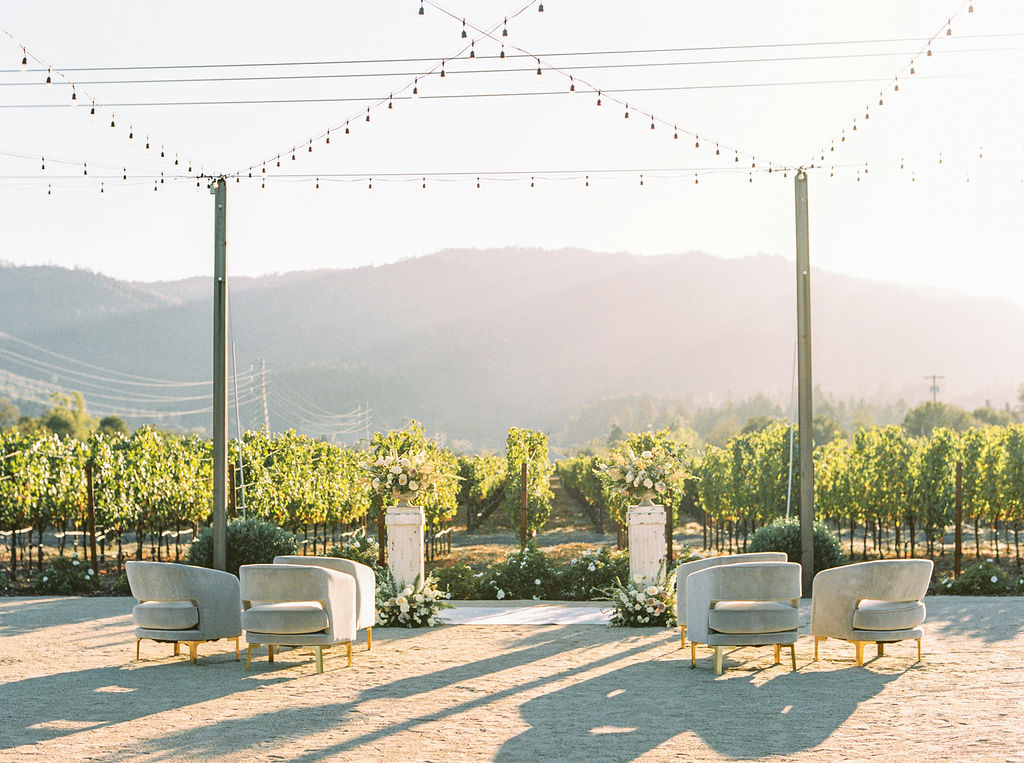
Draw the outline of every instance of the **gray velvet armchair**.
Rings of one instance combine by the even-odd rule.
[[[253,645],[267,645],[268,661],[272,663],[276,646],[310,646],[316,653],[316,673],[323,673],[323,648],[342,643],[346,645],[347,663],[351,667],[351,647],[356,635],[355,582],[350,575],[317,566],[283,564],[242,565],[239,571],[242,605],[242,622],[248,646],[246,668],[250,668]]]
[[[775,645],[775,664],[780,664],[780,646],[789,645],[793,671],[796,670],[795,645],[798,635],[798,604],[801,592],[801,568],[799,564],[786,562],[761,562],[713,566],[689,575],[685,581],[687,622],[691,644],[691,667],[696,667],[696,644],[705,644],[714,648],[715,674],[722,673],[723,647]]]
[[[174,655],[179,654],[181,644],[188,645],[191,663],[196,664],[198,644],[223,639],[234,640],[236,661],[238,657],[238,640],[242,631],[238,578],[229,573],[206,568],[166,562],[131,561],[126,563],[126,572],[131,593],[138,601],[132,612],[136,641],[136,660],[139,659],[141,639],[147,639],[174,644]]]
[[[367,650],[372,648],[372,628],[376,623],[376,578],[374,570],[367,565],[347,559],[331,557],[290,555],[274,557],[273,564],[286,564],[316,566],[334,570],[351,576],[355,582],[356,630],[366,630]]]
[[[927,614],[924,602],[934,565],[930,560],[904,559],[870,561],[823,570],[813,579],[811,629],[815,644],[814,656],[817,660],[819,643],[829,638],[843,639],[855,645],[856,665],[863,666],[863,651],[866,644],[876,643],[878,656],[884,655],[884,644],[907,639],[916,639],[918,660],[922,658],[923,623]]]
[[[681,630],[681,647],[685,647],[685,641],[687,624],[686,613],[686,579],[692,573],[715,566],[756,562],[787,562],[787,555],[783,552],[758,552],[721,556],[699,559],[679,565],[676,569],[677,617]]]

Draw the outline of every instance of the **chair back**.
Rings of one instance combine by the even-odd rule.
[[[361,629],[374,626],[376,622],[376,575],[373,569],[367,565],[349,559],[332,557],[291,555],[282,555],[274,558],[273,564],[281,564],[314,566],[337,571],[351,576],[355,581],[357,629]]]
[[[677,605],[676,609],[679,625],[686,625],[686,579],[691,574],[715,566],[760,562],[786,562],[788,558],[785,552],[754,552],[748,553],[704,558],[681,564],[676,569]]]
[[[688,580],[689,585],[705,585],[712,601],[765,601],[798,600],[801,594],[801,564],[788,562],[754,562],[725,565],[710,568],[693,574]]]

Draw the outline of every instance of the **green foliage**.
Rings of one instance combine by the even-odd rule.
[[[980,422],[966,410],[957,406],[939,402],[925,402],[907,412],[902,425],[910,436],[929,436],[935,428],[945,427],[960,432],[978,426]]]
[[[468,507],[469,511],[474,514],[479,513],[485,506],[501,499],[504,495],[507,467],[505,459],[494,455],[481,455],[468,457],[462,456],[457,458],[458,464],[459,483],[457,501],[459,505]]]
[[[532,542],[523,548],[508,554],[505,558],[489,565],[480,582],[480,594],[484,599],[558,599],[560,594],[558,570],[556,564]]]
[[[1018,586],[1017,581],[991,560],[976,563],[965,569],[959,578],[946,578],[939,581],[935,587],[934,592],[956,595],[1007,595],[1015,593]]]
[[[352,560],[371,567],[376,571],[379,577],[382,568],[378,567],[380,547],[377,541],[364,536],[355,536],[345,540],[343,543],[332,546],[327,552],[327,556]]]
[[[89,565],[78,559],[77,555],[72,557],[58,556],[53,558],[49,564],[34,581],[34,587],[37,594],[50,595],[74,595],[91,593],[99,589],[99,580]]]
[[[600,477],[596,472],[598,457],[590,455],[581,455],[558,462],[556,467],[564,488],[583,504],[592,521],[601,527],[603,518],[608,513],[608,507]]]
[[[399,589],[390,570],[385,570],[383,575],[379,577],[376,600],[377,616],[377,624],[386,627],[390,626],[411,628],[424,627],[432,627],[441,623],[440,611],[454,607],[446,601],[446,595],[437,589],[436,581],[429,575],[422,583],[419,578],[412,584]]]
[[[450,599],[467,600],[478,598],[479,585],[480,577],[468,565],[461,563],[435,568],[432,573],[437,582],[437,586],[440,591],[445,592]]]
[[[795,518],[780,518],[757,530],[752,537],[747,550],[752,553],[770,551],[785,552],[789,561],[801,563],[801,541],[799,520]],[[814,525],[814,574],[822,570],[846,564],[846,558],[837,538],[821,522]]]
[[[261,564],[272,563],[275,556],[296,554],[297,545],[294,535],[272,523],[257,519],[235,519],[227,524],[226,555],[225,571],[237,575],[240,566],[248,564]],[[213,531],[210,526],[202,530],[191,546],[187,558],[187,564],[213,568]]]
[[[614,586],[618,580],[625,580],[629,578],[629,551],[613,551],[608,546],[595,549],[588,549],[579,557],[574,558],[559,571],[561,594],[561,599],[586,601],[591,599]]]
[[[542,528],[550,513],[553,494],[549,486],[549,481],[554,468],[549,461],[547,436],[542,433],[526,429],[510,428],[507,433],[506,444],[506,475],[503,508],[513,527],[520,527],[521,518],[522,464],[527,463],[527,532],[532,535]]]
[[[75,391],[70,395],[55,392],[50,395],[55,406],[42,416],[41,421],[44,426],[58,436],[85,439],[96,429],[97,423],[95,418],[89,415],[84,398],[80,392]]]
[[[122,572],[110,587],[109,591],[111,595],[120,596],[131,596],[131,591],[126,572]]]

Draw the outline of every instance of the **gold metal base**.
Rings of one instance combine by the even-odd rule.
[[[329,646],[319,645],[311,645],[314,651],[315,663],[315,672],[321,675],[324,671],[324,651]],[[347,662],[347,667],[351,667],[352,663],[352,641],[345,642]],[[253,645],[249,644],[247,648],[246,671],[250,671]],[[273,657],[276,645],[268,644],[268,663],[273,663]],[[277,652],[280,653],[280,646],[277,646]]]
[[[370,651],[372,648],[372,628],[368,627],[366,630],[367,640],[367,651]]]
[[[181,647],[184,643],[189,649],[189,662],[192,664],[197,664],[197,649],[199,644],[206,643],[211,643],[220,639],[213,639],[208,641],[203,640],[195,641],[176,641],[172,642],[173,652],[173,656],[180,656],[181,652]],[[227,638],[228,642],[233,641],[235,646],[235,661],[240,661],[239,637]],[[136,637],[136,649],[135,660],[140,661],[140,647],[143,637]]]
[[[681,632],[680,636],[681,640],[681,648],[685,648],[686,640],[685,638],[686,628],[685,624],[680,626]]]
[[[713,646],[715,674],[720,675],[723,671],[723,657],[726,646]],[[781,665],[781,644],[773,644],[774,650],[774,665]],[[795,652],[795,644],[789,644],[792,671],[797,671],[797,666]],[[697,642],[691,641],[691,669],[696,668],[696,652]]]

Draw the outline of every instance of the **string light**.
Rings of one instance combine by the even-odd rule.
[[[585,177],[585,187],[589,187],[589,175],[588,175],[586,176]]]
[[[424,6],[423,5],[421,1],[421,4],[419,8],[418,15],[422,15],[421,16],[425,14]]]
[[[507,16],[504,21],[504,24],[503,29],[501,35],[503,37],[508,37],[507,22]]]
[[[505,48],[503,43],[500,50],[499,58],[503,59],[506,57],[505,54]]]
[[[947,22],[946,36],[952,36],[951,25],[951,19],[948,19]]]
[[[23,57],[20,66],[21,71],[24,72],[27,70],[28,64],[27,53],[27,49],[23,47]]]
[[[389,110],[393,109],[393,94],[389,94],[388,104],[388,108]]]
[[[45,83],[48,89],[52,89],[52,84],[51,69],[48,68]]]
[[[412,92],[412,96],[416,97],[419,95],[418,88],[418,78],[414,80],[414,84]]]
[[[538,57],[537,62],[538,65],[536,73],[538,76],[542,75],[541,63]]]
[[[653,113],[652,116],[652,120],[650,126],[650,130],[655,130],[655,123]]]
[[[644,185],[643,174],[640,174],[640,176],[639,185],[642,186]]]
[[[475,58],[475,41],[471,41],[470,46],[469,58]]]
[[[41,171],[45,172],[46,168],[45,163],[45,157],[41,157],[41,163],[42,161],[41,167]]]
[[[310,140],[308,146],[308,153],[312,153],[313,149],[312,144],[312,140]]]
[[[367,111],[367,113],[365,119],[366,123],[371,121],[370,113],[370,109],[368,106]]]
[[[73,85],[72,87],[73,87],[72,91],[71,100],[72,106],[77,106],[78,104],[77,94],[75,89]]]
[[[575,92],[575,87],[574,80],[573,76],[570,75],[570,83],[569,92]]]
[[[466,22],[464,18],[462,20],[462,25],[461,38],[465,39],[467,37]]]
[[[329,145],[330,143],[330,130],[328,130],[326,135],[325,144]]]
[[[601,92],[602,91],[598,91],[598,95],[596,103],[596,105],[600,107],[602,105]]]
[[[674,124],[673,128],[674,132],[673,137],[674,140],[678,140],[678,128]]]
[[[480,189],[481,186],[479,177],[477,177],[476,181],[476,185],[477,189]]]
[[[95,101],[93,101],[90,110],[90,118],[95,117],[96,110],[95,109]]]
[[[319,190],[320,187],[319,182],[319,178],[316,178],[316,182],[315,189],[318,190]]]
[[[346,121],[345,126],[345,133],[346,135],[350,134],[350,130],[348,124],[349,124],[348,121]]]
[[[629,107],[628,102],[625,106],[625,109],[624,118],[628,119],[629,117]]]
[[[83,176],[88,176],[87,165],[86,163],[83,163]]]
[[[700,148],[699,138],[699,134],[698,136],[695,136],[695,148],[698,149]]]
[[[544,12],[544,6],[542,2],[541,1],[538,5],[538,12]]]

